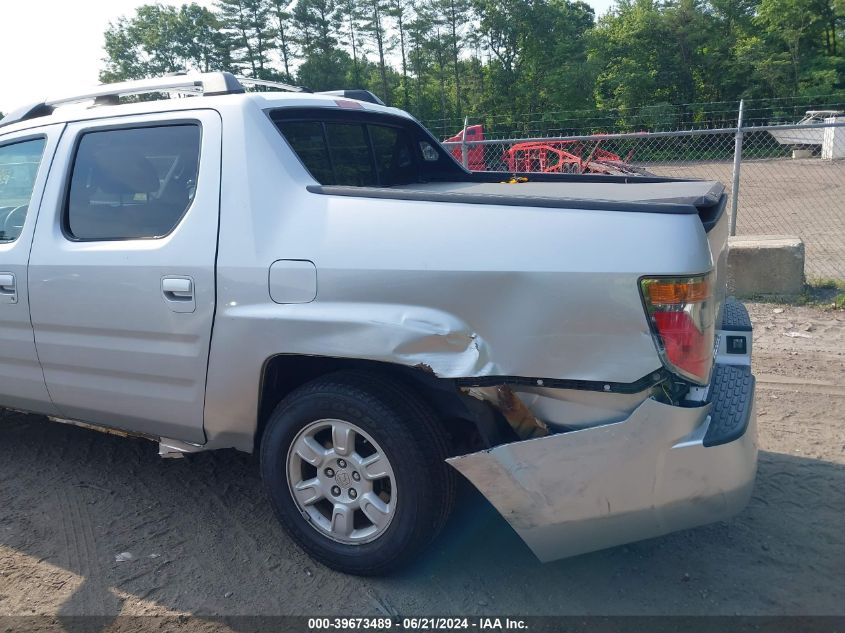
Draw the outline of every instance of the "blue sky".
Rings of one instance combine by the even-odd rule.
[[[65,0],[50,0],[15,2],[4,2],[2,21],[0,19],[0,56],[3,82],[0,88],[0,112],[7,112],[24,104],[41,100],[51,96],[71,93],[95,84],[103,59],[102,35],[109,22],[122,15],[131,14],[136,7],[153,0],[87,0],[80,2]],[[595,9],[597,14],[603,13],[611,5],[611,0],[587,0]],[[160,0],[164,4],[181,4],[182,0]],[[212,0],[197,0],[201,5],[212,6]]]

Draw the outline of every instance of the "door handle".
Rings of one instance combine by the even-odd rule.
[[[168,276],[161,279],[161,288],[164,299],[170,309],[175,312],[187,313],[194,312],[196,305],[194,293],[194,283],[192,278],[179,276]]]
[[[162,279],[162,290],[168,300],[190,300],[193,296],[193,283],[190,278],[174,277]]]
[[[13,273],[0,273],[0,302],[5,303],[17,303],[16,277]]]

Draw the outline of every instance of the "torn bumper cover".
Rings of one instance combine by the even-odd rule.
[[[448,459],[449,463],[470,480],[490,501],[543,562],[648,538],[728,518],[741,510],[750,498],[756,471],[757,449],[753,378],[748,367],[716,365],[708,404],[691,407],[670,406],[648,398],[621,422],[502,445],[485,451]]]

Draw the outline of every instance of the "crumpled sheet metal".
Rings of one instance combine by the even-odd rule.
[[[317,302],[309,304],[237,307],[229,310],[245,323],[252,322],[271,331],[276,327],[284,337],[287,353],[305,353],[316,356],[362,358],[403,364],[409,366],[427,366],[439,376],[450,377],[494,375],[502,369],[492,362],[490,345],[464,321],[452,314],[433,308],[395,304],[379,304]]]
[[[727,518],[742,509],[750,497],[756,466],[756,432],[753,421],[743,439],[718,447],[703,448],[700,440],[707,425],[709,405],[695,408],[672,407],[648,398],[622,422],[508,444],[447,460],[480,490],[543,562],[609,547]]]
[[[527,439],[545,436],[549,434],[549,427],[532,412],[509,385],[499,385],[494,387],[476,387],[468,390],[469,395],[490,403],[498,409],[520,439]]]

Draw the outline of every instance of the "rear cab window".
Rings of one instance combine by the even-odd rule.
[[[271,111],[271,118],[296,155],[315,180],[322,185],[334,185],[364,187],[389,187],[423,182],[453,179],[463,171],[429,134],[415,122],[401,117],[358,111],[337,111],[329,108],[291,109]]]

